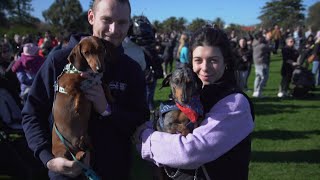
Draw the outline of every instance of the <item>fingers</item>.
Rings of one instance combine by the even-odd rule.
[[[81,166],[77,163],[78,162],[68,160],[64,158],[59,157],[57,158],[51,159],[51,160],[47,162],[47,165],[48,169],[54,172],[58,173],[63,174],[70,177],[76,177],[80,175],[82,170]]]
[[[85,91],[86,96],[88,96],[87,98],[90,100],[95,100],[94,97],[98,96],[102,97],[106,96],[104,95],[104,91],[101,85],[96,85],[94,86],[93,86],[90,88],[86,90]],[[90,99],[88,98],[89,96],[90,98]]]
[[[93,106],[96,112],[100,113],[100,114],[106,110],[107,104],[107,100],[106,100],[104,91],[101,85],[96,85],[86,90],[85,93],[86,98],[93,103]]]

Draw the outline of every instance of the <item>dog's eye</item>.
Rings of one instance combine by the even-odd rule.
[[[84,55],[88,55],[90,53],[88,51],[84,51],[83,53]]]

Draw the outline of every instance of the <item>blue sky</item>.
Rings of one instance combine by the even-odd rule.
[[[254,24],[259,23],[258,15],[260,15],[261,9],[269,0],[200,0],[131,0],[132,11],[132,15],[139,15],[143,14],[147,16],[151,21],[157,20],[162,21],[172,16],[178,17],[182,17],[186,18],[190,22],[196,18],[202,18],[208,20],[213,20],[219,17],[227,24],[233,23],[245,25],[250,25]],[[32,0],[32,5],[35,10],[31,14],[43,20],[42,12],[50,7],[54,0]],[[311,5],[319,1],[317,0],[303,0],[303,5],[304,3],[306,10]],[[86,10],[89,8],[89,0],[80,0],[83,9]]]

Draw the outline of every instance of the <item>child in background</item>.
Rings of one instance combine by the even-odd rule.
[[[20,96],[24,102],[26,100],[27,96],[33,81],[36,74],[40,68],[44,61],[44,58],[37,54],[39,49],[36,44],[30,43],[26,43],[28,44],[23,45],[23,52],[21,53],[21,57],[15,63],[12,68],[12,71],[15,72],[20,83],[20,90],[21,88]]]

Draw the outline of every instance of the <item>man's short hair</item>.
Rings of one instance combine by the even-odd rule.
[[[99,2],[101,2],[101,0],[94,0],[94,1],[91,8],[94,13],[95,13],[95,11]],[[120,3],[124,3],[122,4],[127,3],[128,5],[131,13],[131,6],[129,0],[115,0],[118,1]]]

